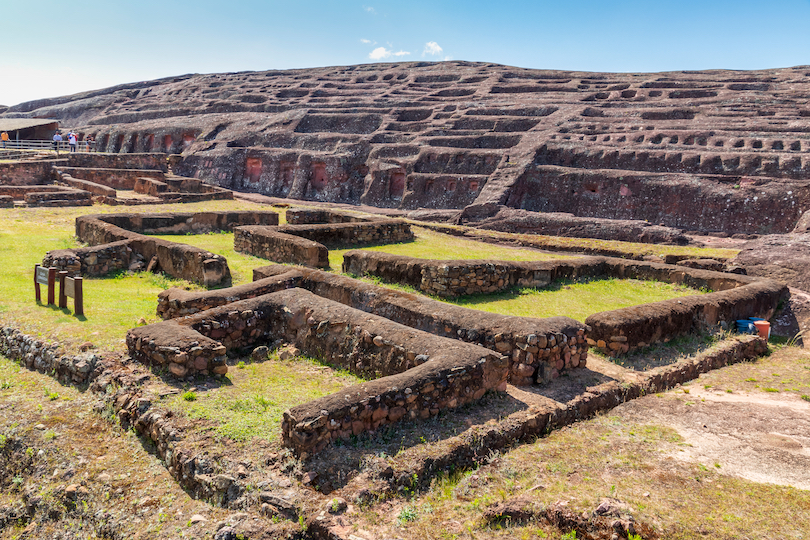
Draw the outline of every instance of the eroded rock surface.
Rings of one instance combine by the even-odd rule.
[[[806,292],[810,292],[810,232],[801,234],[768,235],[744,244],[740,253],[732,260],[732,264],[736,264],[744,267],[749,275],[768,277],[790,285]]]
[[[174,165],[175,172],[229,188],[275,196],[410,209],[421,208],[446,209],[491,204],[544,212],[568,212],[577,216],[643,220],[687,230],[766,234],[790,232],[810,206],[810,109],[807,105],[810,66],[745,72],[721,70],[646,74],[616,74],[523,69],[492,64],[454,61],[378,64],[280,71],[187,75],[14,105],[3,116],[53,117],[95,139],[99,150],[114,152],[164,151],[183,155]]]

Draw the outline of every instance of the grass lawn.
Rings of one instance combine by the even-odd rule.
[[[507,247],[444,234],[420,227],[411,226],[416,238],[413,242],[367,247],[361,249],[418,258],[438,260],[465,260],[480,259],[514,261],[537,261],[572,258],[577,255],[548,253],[531,249]],[[343,254],[353,248],[330,250],[329,255],[330,266],[333,271],[339,272],[342,266]]]
[[[680,285],[661,282],[624,279],[606,278],[608,279],[584,279],[573,282],[561,281],[542,289],[524,288],[513,291],[487,295],[473,295],[457,299],[449,302],[461,306],[488,312],[519,316],[541,318],[563,315],[582,321],[594,313],[701,293],[701,291]]]
[[[231,368],[225,377],[226,383],[209,388],[199,387],[165,399],[164,405],[193,419],[207,419],[216,421],[215,434],[240,442],[248,441],[255,437],[273,440],[278,437],[283,413],[288,408],[335,392],[365,380],[344,371],[334,369],[307,358],[280,360],[277,353],[272,353],[266,361],[246,364],[242,362]]]
[[[89,340],[99,348],[109,350],[120,346],[127,330],[137,325],[142,317],[148,322],[156,321],[155,309],[159,292],[173,285],[195,288],[191,283],[148,273],[102,278],[86,278],[84,286],[85,317],[76,318],[70,309],[61,310],[51,306],[37,305],[34,299],[33,280],[34,265],[41,262],[44,255],[49,250],[79,247],[74,237],[76,216],[94,213],[111,213],[132,212],[132,208],[103,206],[96,207],[0,209],[0,283],[3,293],[0,297],[0,323],[16,326],[27,333],[61,340],[69,349]],[[138,207],[137,212],[178,212],[229,210],[256,210],[258,205],[239,201],[212,201],[205,203],[145,206]]]
[[[75,317],[69,309],[62,310],[36,304],[33,298],[33,268],[49,250],[78,247],[74,236],[74,221],[77,216],[92,213],[130,212],[132,208],[97,206],[92,208],[40,208],[0,210],[0,279],[5,293],[0,298],[0,321],[15,325],[28,333],[59,339],[70,349],[88,340],[104,351],[120,348],[126,331],[142,321],[154,322],[157,293],[171,286],[199,289],[195,284],[143,272],[132,275],[126,273],[104,278],[88,278],[85,282],[85,317]],[[454,302],[470,308],[505,314],[536,317],[566,315],[580,320],[597,311],[638,304],[695,293],[694,291],[666,284],[640,281],[599,280],[590,282],[563,284],[549,290],[530,290],[465,298]],[[417,238],[412,242],[366,248],[394,254],[435,259],[541,260],[567,258],[571,256],[546,253],[531,249],[507,247],[439,233],[425,228],[413,227]],[[234,285],[251,282],[253,268],[268,264],[267,260],[234,252],[232,233],[213,233],[200,235],[161,235],[165,239],[205,248],[228,258]],[[214,201],[184,205],[138,206],[138,212],[242,210],[270,209],[241,201]],[[340,271],[344,250],[332,250],[329,255],[333,271]]]

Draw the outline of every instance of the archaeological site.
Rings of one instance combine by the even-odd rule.
[[[561,538],[565,539],[766,538],[810,538],[810,189],[810,66],[754,71],[711,70],[656,73],[603,73],[525,69],[489,63],[447,61],[386,63],[297,70],[186,75],[0,107],[0,128],[35,133],[30,143],[0,149],[0,243],[4,297],[0,304],[0,513],[0,538],[161,538],[370,540],[440,538]],[[77,133],[78,152],[51,145],[52,127]]]

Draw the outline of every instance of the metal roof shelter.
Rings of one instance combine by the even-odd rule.
[[[0,118],[0,132],[4,131],[8,132],[10,140],[50,140],[55,131],[59,129],[59,121],[54,119],[9,118]]]

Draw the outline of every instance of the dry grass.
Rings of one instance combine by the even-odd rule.
[[[39,512],[53,517],[38,516],[36,527],[21,537],[26,521],[12,523],[0,529],[0,539],[26,538],[96,538],[97,525],[113,522],[120,526],[120,537],[139,539],[165,537],[195,537],[203,532],[198,527],[188,527],[190,515],[201,512],[210,520],[224,519],[227,513],[223,510],[193,499],[175,482],[159,459],[151,453],[152,447],[132,432],[123,430],[109,418],[91,411],[98,396],[67,386],[62,386],[49,376],[29,371],[0,355],[0,443],[9,444],[18,441],[22,444],[21,454],[32,458],[32,465],[21,469],[16,467],[12,455],[4,454],[0,462],[0,482],[12,481],[7,489],[0,489],[0,504],[18,504],[24,491],[42,498]],[[90,494],[74,510],[60,493],[66,485],[85,483]],[[98,514],[100,519],[86,517]],[[44,429],[34,428],[41,423]]]
[[[778,346],[774,354],[759,359],[753,363],[739,364],[705,374],[700,378],[700,384],[715,390],[724,390],[728,392],[749,392],[786,393],[805,397],[810,402],[810,357],[804,349],[796,347]]]
[[[810,493],[792,488],[761,484],[726,476],[717,468],[677,462],[665,457],[668,453],[677,452],[682,440],[673,429],[625,420],[619,415],[607,415],[562,429],[534,443],[520,447],[503,456],[493,456],[491,463],[478,470],[449,476],[435,482],[428,492],[377,506],[358,515],[358,528],[374,527],[401,538],[425,539],[472,538],[560,538],[571,531],[560,531],[547,524],[534,523],[491,528],[480,520],[480,512],[488,506],[522,494],[544,506],[563,502],[576,513],[592,512],[605,497],[620,500],[634,517],[656,527],[662,538],[673,539],[803,538],[810,525]]]

